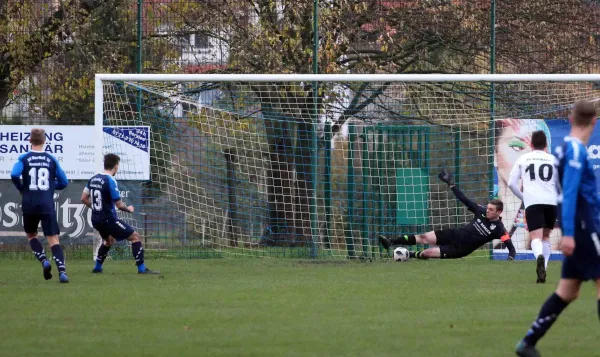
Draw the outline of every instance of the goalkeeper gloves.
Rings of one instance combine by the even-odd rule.
[[[439,173],[438,177],[441,181],[445,182],[448,186],[450,186],[454,185],[453,179],[453,175],[450,173],[445,172],[445,170],[443,170]]]

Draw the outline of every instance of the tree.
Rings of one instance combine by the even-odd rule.
[[[55,121],[83,122],[91,120],[93,74],[99,72],[135,72],[135,3],[127,0],[70,0],[42,6],[32,0],[0,2],[0,109],[19,100],[37,104],[29,107],[29,118],[39,112]],[[318,73],[488,73],[490,59],[490,3],[486,1],[319,0]],[[268,182],[270,241],[304,243],[310,240],[309,200],[312,191],[311,140],[319,117],[326,117],[333,122],[333,131],[338,133],[348,120],[389,119],[400,118],[408,122],[441,125],[453,122],[441,122],[423,98],[463,89],[432,85],[417,87],[414,91],[402,89],[400,97],[411,102],[410,111],[398,112],[390,83],[321,83],[315,99],[311,82],[298,85],[262,85],[251,88],[258,101],[266,132],[269,161]],[[160,1],[145,0],[144,25],[145,70],[163,72],[184,72],[190,69],[177,63],[181,50],[180,39],[193,34],[206,36],[224,48],[228,56],[211,60],[207,68],[222,73],[311,73],[313,66],[313,2],[293,0],[182,0]],[[527,2],[508,0],[497,4],[497,67],[500,72],[594,72],[598,62],[596,17],[599,8],[592,2],[581,0],[538,0]],[[479,121],[464,131],[478,138],[487,136],[487,121]],[[469,106],[472,98],[458,96],[453,99]],[[482,94],[486,87],[477,87]]]
[[[600,7],[597,1],[575,0],[538,0],[525,3],[517,0],[502,1],[497,10],[497,59],[499,72],[508,73],[596,73],[598,69],[598,60],[600,56],[597,43],[600,32],[600,26],[596,20],[600,14]]]
[[[88,26],[91,15],[103,2],[68,1],[58,5],[48,2],[20,1],[8,1],[0,4],[0,83],[0,108],[4,108],[9,104],[21,101],[29,101],[35,108],[29,108],[34,112],[40,110],[39,105],[45,101],[40,97],[49,84],[56,84],[52,77],[57,73],[52,71],[51,63],[48,59],[61,57],[77,48],[78,42],[74,35],[84,30]],[[69,96],[78,97],[77,90],[69,90]],[[78,81],[72,75],[68,81]],[[54,91],[51,95],[59,96],[58,91]],[[90,88],[88,84],[82,83],[84,87]],[[70,68],[65,65],[67,72]],[[39,85],[41,80],[43,84]]]
[[[340,1],[321,1],[319,9],[319,42],[318,47],[319,73],[377,73],[382,72],[399,73],[458,72],[476,67],[477,54],[485,50],[486,36],[471,36],[468,26],[473,17],[473,6],[469,5],[423,8],[412,6],[397,6],[393,3],[373,0],[344,0]],[[375,102],[389,87],[389,83],[376,84],[366,83],[357,85],[321,83],[317,97],[313,98],[313,86],[309,83],[299,84],[256,85],[253,92],[260,102],[266,128],[269,151],[269,224],[272,234],[267,238],[276,244],[304,243],[311,240],[309,209],[310,194],[313,190],[310,143],[318,116],[327,111],[339,111],[334,116],[334,131],[338,131],[349,118],[355,117]],[[313,60],[313,3],[308,1],[274,0],[257,0],[242,2],[219,0],[203,2],[172,2],[167,5],[175,31],[203,33],[226,44],[230,54],[228,62],[222,73],[311,73]]]
[[[76,124],[93,122],[94,73],[113,72],[136,72],[136,2],[128,0],[67,0],[63,1],[31,0],[18,1],[10,0],[0,3],[0,110],[12,104],[25,103],[28,112],[21,115],[31,122]],[[145,44],[154,51],[152,61],[146,62],[147,67],[159,68],[178,55],[168,51],[163,38],[151,36]]]

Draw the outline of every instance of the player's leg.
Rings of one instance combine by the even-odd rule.
[[[94,268],[91,273],[103,273],[103,264],[107,257],[112,245],[115,241],[115,239],[109,235],[104,233],[105,232],[98,230],[99,233],[102,239],[102,243],[99,248],[96,255],[96,260]]]
[[[531,246],[536,263],[536,267],[537,283],[545,283],[546,279],[545,258],[543,252],[543,244],[542,242],[545,223],[545,214],[544,205],[532,205],[526,208],[527,225],[531,242]]]
[[[440,247],[431,247],[424,250],[413,252],[409,252],[409,257],[423,260],[441,258]]]
[[[51,214],[49,215],[45,215],[41,217],[42,228],[45,236],[46,236],[51,250],[53,255],[53,259],[56,265],[59,272],[59,281],[62,283],[68,283],[69,280],[66,274],[66,266],[65,262],[64,253],[59,243],[59,238],[58,236],[60,232],[59,227],[57,222],[57,218],[55,214]]]
[[[530,228],[529,234],[531,242],[531,247],[535,258],[542,257],[543,257],[543,246],[542,242],[543,236],[543,228],[537,228],[539,229],[531,230]]]
[[[108,233],[118,241],[126,239],[131,242],[132,254],[135,260],[138,271],[138,274],[158,274],[159,272],[152,271],[145,266],[144,259],[144,250],[142,244],[140,235],[128,224],[120,220],[116,220],[115,222],[111,222],[107,230]]]
[[[551,254],[551,248],[550,235],[555,225],[557,217],[557,206],[551,205],[545,205],[544,212],[544,224],[542,241],[543,247],[543,253],[545,260],[545,269],[547,269],[548,264]]]
[[[378,236],[379,240],[384,248],[389,249],[393,245],[407,245],[426,244],[430,244],[435,245],[437,240],[436,236],[439,231],[431,231],[426,233],[417,235],[401,235],[396,238],[390,239],[382,235]]]
[[[600,279],[596,279],[595,282],[597,290],[597,312],[600,320]]]
[[[549,297],[543,305],[536,319],[524,338],[517,344],[516,352],[518,356],[525,357],[535,357],[539,355],[535,347],[538,342],[550,328],[564,309],[574,300],[578,297],[582,280],[576,259],[573,256],[564,258],[561,277],[557,288],[553,294]]]
[[[132,249],[132,253],[136,263],[138,270],[138,274],[159,274],[159,272],[150,270],[145,266],[144,259],[144,250],[142,244],[140,235],[134,231],[128,239],[131,243]]]
[[[545,283],[547,275],[546,272],[546,258],[544,252],[543,234],[544,228],[533,231],[530,231],[531,245],[536,262],[536,272],[537,278],[536,283]]]
[[[439,259],[456,259],[465,257],[469,255],[480,246],[477,244],[453,243],[455,244],[445,244],[440,246],[440,252]]]
[[[38,260],[42,265],[43,269],[43,275],[45,280],[50,280],[52,277],[51,271],[52,267],[50,261],[48,261],[45,251],[41,243],[38,238],[38,233],[37,229],[41,218],[37,215],[23,214],[23,223],[25,232],[31,248],[34,254]]]
[[[470,254],[480,246],[476,244],[456,243],[451,244],[445,244],[435,247],[428,248],[424,250],[415,252],[410,252],[410,257],[424,260],[429,259],[455,259],[462,258]]]
[[[552,231],[551,229],[544,228],[543,233],[542,243],[543,245],[543,252],[545,263],[545,270],[547,270],[549,259],[550,261],[551,253],[551,246],[550,235]]]
[[[57,234],[47,236],[48,243],[50,246],[53,255],[53,259],[56,265],[59,272],[59,281],[62,283],[68,283],[69,280],[66,274],[66,266],[65,262],[64,253],[59,243],[59,238]]]

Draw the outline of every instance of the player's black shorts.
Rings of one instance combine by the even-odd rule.
[[[436,236],[436,245],[438,245],[440,249],[440,259],[453,259],[465,257],[483,245],[478,242],[470,235],[465,232],[461,229],[445,229],[443,230],[437,230],[434,232]]]
[[[566,279],[574,279],[583,281],[600,279],[600,242],[599,233],[589,231],[576,224],[576,228],[574,237],[575,241],[575,250],[572,256],[564,257],[562,267],[561,278]]]
[[[110,235],[118,241],[124,240],[130,237],[135,231],[133,227],[122,221],[118,219],[109,220],[92,222],[93,227],[98,231],[102,239],[106,241],[109,239]]]
[[[526,216],[527,227],[530,232],[542,228],[553,229],[557,218],[557,206],[544,204],[536,204],[527,207],[525,212]]]
[[[568,257],[564,257],[562,267],[561,274],[561,278],[566,279],[574,279],[584,281],[592,280],[596,280],[600,279],[600,261],[585,261],[581,260],[574,256],[570,256]]]
[[[24,231],[27,233],[38,233],[38,226],[41,220],[42,225],[42,229],[45,236],[51,236],[60,234],[60,230],[57,222],[57,218],[55,214],[23,214],[23,219]]]

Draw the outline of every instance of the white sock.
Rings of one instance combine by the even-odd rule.
[[[536,259],[541,255],[543,255],[543,247],[542,240],[540,239],[533,239],[531,243],[531,247],[533,251],[534,256]]]
[[[551,254],[551,242],[548,240],[543,240],[543,254],[545,258],[545,268],[547,269],[548,264]]]

